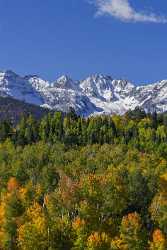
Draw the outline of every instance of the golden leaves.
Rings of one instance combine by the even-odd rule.
[[[15,177],[11,177],[8,182],[7,184],[7,188],[8,192],[16,191],[19,187],[19,184]]]
[[[85,221],[84,220],[79,218],[80,217],[77,217],[72,224],[73,229],[76,230],[77,230],[85,226]]]

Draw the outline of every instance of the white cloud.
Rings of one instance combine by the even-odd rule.
[[[167,23],[167,18],[163,16],[156,15],[155,13],[146,13],[142,11],[136,11],[131,5],[129,1],[130,0],[94,0],[97,8],[97,14],[100,15],[109,15],[119,19],[123,21],[130,22],[144,22],[163,23]]]

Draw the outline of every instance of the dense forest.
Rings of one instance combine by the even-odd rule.
[[[66,115],[59,112],[47,115],[40,120],[36,120],[31,116],[23,117],[17,125],[8,120],[0,122],[0,249],[5,250],[129,250],[167,250],[167,114],[146,114],[143,110],[137,109],[135,111],[131,111],[122,116],[115,115],[84,118],[77,116],[73,110]]]

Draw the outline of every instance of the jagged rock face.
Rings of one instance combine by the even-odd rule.
[[[85,116],[103,114],[122,114],[129,110],[133,110],[138,106],[143,108],[147,111],[157,110],[159,112],[167,111],[167,80],[165,80],[152,84],[140,86],[136,86],[125,80],[114,80],[111,76],[101,75],[93,75],[81,81],[73,81],[69,76],[62,76],[55,81],[50,83],[51,82],[46,81],[35,75],[22,77],[11,71],[7,71],[5,72],[0,72],[0,96],[10,96],[16,99],[29,103],[50,108],[51,109],[59,110],[67,112],[71,106],[73,107],[79,115]]]

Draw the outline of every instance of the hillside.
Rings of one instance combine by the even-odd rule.
[[[49,112],[49,110],[32,104],[28,104],[24,102],[8,97],[0,97],[0,120],[9,120],[13,122],[15,124],[19,121],[22,116],[27,116],[31,114],[37,119],[39,119],[41,118]]]
[[[167,210],[167,115],[148,115],[141,111],[137,110],[122,116],[99,116],[86,119],[77,116],[72,112],[66,116],[59,112],[55,112],[53,116],[48,115],[40,120],[35,120],[31,116],[21,120],[15,128],[6,122],[0,122],[0,249],[5,250],[75,250],[167,250],[167,222],[166,218]]]

